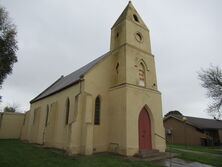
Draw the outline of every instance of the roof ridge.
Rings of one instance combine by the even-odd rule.
[[[183,122],[184,121],[189,124],[195,127],[202,129],[222,129],[222,123],[221,119],[220,121],[212,119],[202,118],[195,117],[189,116],[179,116],[175,115],[171,114],[173,115],[169,115],[166,117],[164,117],[164,121],[168,119],[173,118]],[[184,117],[188,117],[187,118],[186,120],[181,119]]]
[[[190,116],[186,116],[184,117],[188,117],[200,119],[213,120],[218,121],[222,121],[222,120],[213,119],[207,118],[196,117]]]

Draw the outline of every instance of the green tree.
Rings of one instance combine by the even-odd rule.
[[[4,107],[3,112],[18,112],[19,108],[19,104],[15,103],[11,104],[8,104],[8,105]]]
[[[207,96],[211,99],[211,103],[209,105],[207,109],[208,113],[218,119],[220,119],[222,116],[222,70],[217,66],[210,66],[210,68],[204,70],[203,68],[199,73],[198,76],[201,81],[201,86],[207,89]]]
[[[1,89],[4,80],[7,76],[8,75],[12,73],[13,64],[18,61],[17,60],[16,53],[18,49],[16,37],[17,32],[16,29],[15,25],[13,24],[8,16],[8,12],[2,7],[0,5],[0,87]],[[1,101],[1,97],[0,95],[0,99]]]
[[[15,112],[17,110],[15,108],[8,106],[7,105],[4,109],[4,112]]]

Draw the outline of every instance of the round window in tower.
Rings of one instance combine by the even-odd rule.
[[[135,37],[138,42],[142,42],[143,40],[142,34],[138,32],[137,32],[135,36]]]

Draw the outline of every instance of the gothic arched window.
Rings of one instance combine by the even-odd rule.
[[[100,99],[98,95],[95,101],[95,106],[94,121],[94,125],[99,125],[100,123],[100,107],[101,103],[100,105]]]
[[[145,71],[145,67],[143,63],[141,62],[139,65],[139,73],[138,71],[139,77],[139,86],[141,86],[145,87],[146,76]]]
[[[133,14],[133,17],[135,21],[139,23],[139,20],[136,14]]]
[[[70,102],[69,98],[67,98],[66,103],[66,118],[65,123],[68,124],[69,120],[69,116],[70,106]]]
[[[47,105],[46,110],[46,115],[45,126],[47,126],[48,122],[49,110],[49,105]]]

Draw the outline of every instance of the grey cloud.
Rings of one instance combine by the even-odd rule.
[[[66,75],[77,69],[108,51],[110,42],[110,29],[128,2],[116,0],[112,1],[103,1],[99,0],[91,1],[82,0],[82,1],[41,0],[37,1],[31,0],[22,0],[18,1],[6,0],[2,0],[2,4],[8,9],[10,14],[18,28],[18,37],[20,49],[18,53],[19,62],[16,64],[12,75],[8,77],[3,86],[1,93],[4,97],[2,106],[14,101],[18,101],[22,109],[28,109],[30,100],[57,79],[61,75]],[[208,99],[204,96],[205,91],[199,84],[197,77],[197,72],[201,67],[206,68],[211,63],[217,65],[221,65],[222,59],[221,53],[222,33],[221,10],[222,0],[167,0],[169,1],[161,0],[152,1],[142,0],[136,0],[132,2],[149,28],[151,37],[152,51],[155,56],[159,88],[163,95],[163,112],[166,113],[170,110],[177,109],[188,115],[207,117],[203,110],[207,105]]]

